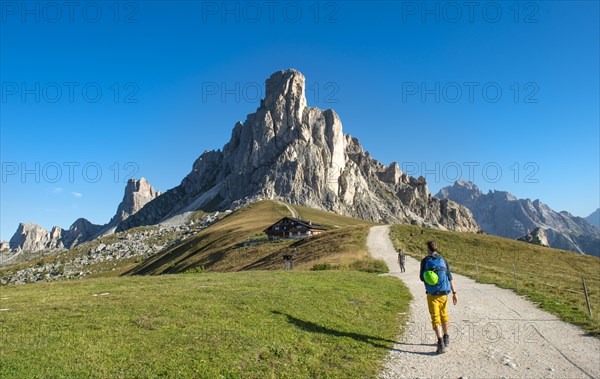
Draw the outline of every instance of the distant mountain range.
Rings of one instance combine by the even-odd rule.
[[[108,224],[99,226],[80,218],[68,231],[58,228],[48,231],[34,225],[21,225],[9,243],[12,249],[68,248],[101,235],[147,225],[184,223],[197,210],[210,211],[232,209],[259,199],[274,199],[373,221],[390,223],[399,222],[457,231],[476,232],[479,227],[468,209],[448,199],[437,199],[429,192],[424,178],[414,178],[402,172],[398,164],[383,165],[362,148],[357,138],[343,134],[341,121],[336,112],[307,106],[305,91],[305,77],[297,71],[292,69],[274,73],[266,82],[265,96],[255,113],[247,115],[246,120],[235,124],[230,140],[221,150],[207,151],[196,160],[191,171],[178,186],[160,195],[145,180],[131,181],[125,191],[125,196],[115,215]]]
[[[435,196],[441,199],[450,199],[469,208],[482,230],[490,234],[515,239],[522,238],[538,228],[542,229],[551,247],[592,255],[600,256],[600,229],[594,226],[584,218],[574,216],[565,211],[557,212],[538,200],[518,199],[513,195],[504,191],[489,191],[486,195],[474,184],[467,181],[459,180],[452,185],[441,189]],[[596,211],[591,217],[599,213]]]
[[[586,220],[591,224],[597,227],[598,228],[600,228],[600,208],[598,208],[598,209],[584,219]]]
[[[68,249],[81,243],[89,241],[103,235],[112,233],[119,227],[121,223],[141,209],[147,203],[160,196],[161,192],[156,190],[143,178],[139,180],[130,179],[126,186],[122,202],[118,206],[116,213],[106,225],[96,225],[84,218],[77,219],[67,230],[57,226],[48,231],[36,224],[19,224],[17,230],[9,242],[9,248],[14,251],[31,251]]]

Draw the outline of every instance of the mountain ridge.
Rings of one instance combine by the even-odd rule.
[[[117,209],[116,213],[107,224],[101,225],[94,224],[84,218],[78,218],[67,230],[55,225],[50,231],[38,225],[31,223],[20,223],[16,231],[8,243],[11,251],[24,251],[57,250],[69,249],[77,245],[94,239],[102,235],[113,233],[120,223],[138,211],[147,203],[160,195],[160,191],[156,191],[143,177],[139,180],[129,179],[125,188],[123,198]]]
[[[505,191],[491,190],[485,194],[473,183],[462,180],[441,189],[435,196],[439,198],[449,198],[465,206],[470,209],[475,219],[485,232],[498,236],[516,239],[529,235],[535,228],[541,228],[545,233],[551,247],[592,255],[600,256],[600,230],[589,223],[583,218],[575,216],[566,211],[554,211],[540,200],[520,199]]]

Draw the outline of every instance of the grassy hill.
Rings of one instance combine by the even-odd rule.
[[[581,255],[570,252],[544,247],[494,236],[434,230],[407,225],[394,225],[390,235],[396,247],[404,249],[408,254],[420,260],[426,255],[426,242],[431,239],[438,242],[440,252],[449,260],[452,270],[475,279],[480,282],[496,284],[501,287],[515,289],[518,294],[526,295],[541,307],[568,322],[579,325],[594,335],[600,337],[600,259],[592,256]],[[589,319],[582,287],[582,276],[585,279],[591,302],[593,318]],[[518,290],[517,291],[513,271],[513,263],[517,273]]]
[[[269,243],[262,231],[281,218],[291,214],[285,205],[271,201],[261,201],[249,205],[229,215],[213,225],[199,232],[191,238],[167,249],[126,272],[127,275],[141,275],[175,273],[190,271],[236,271],[264,269],[281,269],[283,265],[282,256],[286,253],[295,252],[295,267],[299,269],[310,269],[316,264],[326,263],[336,267],[347,266],[358,260],[369,260],[366,248],[366,240],[368,233],[368,226],[374,223],[294,205],[299,217],[334,228],[319,235],[299,240],[285,240]]]
[[[214,224],[177,244],[168,247],[149,259],[140,255],[122,259],[109,259],[87,265],[80,270],[86,272],[86,277],[111,277],[120,275],[178,273],[189,271],[239,271],[253,269],[279,269],[283,267],[282,254],[290,252],[296,252],[295,269],[310,269],[317,265],[344,269],[352,265],[356,268],[371,269],[374,265],[380,269],[381,265],[369,258],[365,245],[369,222],[314,209],[291,205],[300,217],[323,225],[332,230],[321,235],[306,239],[269,242],[262,232],[266,227],[283,217],[291,215],[289,208],[282,203],[271,201],[260,201],[243,208],[225,217]],[[187,237],[183,231],[162,230],[157,226],[145,226],[110,235],[79,245],[72,249],[18,264],[0,268],[0,277],[7,278],[16,271],[33,267],[41,267],[47,264],[59,264],[85,258],[90,250],[102,244],[109,245],[140,234],[150,234],[144,239],[147,245],[163,245]],[[198,220],[206,213],[198,210],[192,218]]]
[[[359,272],[253,271],[237,273],[211,273],[137,277],[104,278],[4,287],[0,301],[0,331],[2,338],[0,377],[21,378],[79,377],[94,378],[153,378],[158,377],[249,378],[358,378],[375,377],[404,320],[397,317],[407,312],[410,295],[398,279]]]

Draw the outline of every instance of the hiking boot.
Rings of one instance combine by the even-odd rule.
[[[450,339],[448,334],[444,334],[443,337],[443,343],[446,348],[448,348],[450,343]]]
[[[442,354],[446,352],[446,348],[443,342],[443,341],[439,340],[437,344],[437,348],[436,353],[438,354]]]

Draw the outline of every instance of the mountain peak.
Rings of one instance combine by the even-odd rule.
[[[472,182],[461,179],[455,182],[452,186],[448,186],[441,189],[439,191],[435,196],[440,199],[448,198],[459,203],[464,205],[468,203],[470,204],[483,194],[479,188]]]
[[[230,139],[221,150],[206,152],[195,162],[189,175],[176,187],[168,191],[120,224],[117,230],[123,230],[142,225],[149,225],[180,217],[199,209],[224,209],[259,199],[275,199],[375,221],[410,223],[454,230],[475,231],[479,229],[468,210],[446,200],[441,201],[430,196],[425,181],[412,178],[402,172],[397,164],[386,167],[363,150],[357,139],[344,135],[340,118],[333,110],[306,106],[305,79],[300,72],[290,69],[273,73],[266,81],[265,97],[255,113],[248,114],[246,120],[235,124]]]
[[[476,185],[472,182],[462,179],[460,179],[456,181],[453,186],[456,187],[461,187],[481,193],[481,192],[477,185]]]
[[[292,108],[299,112],[300,117],[302,114],[302,110],[306,107],[305,84],[305,77],[299,71],[292,69],[275,72],[266,80],[265,89],[265,98],[261,104],[265,108],[269,109],[280,108]]]
[[[144,177],[138,180],[134,178],[129,179],[127,183],[122,201],[118,207],[116,217],[121,221],[134,214],[141,209],[144,205],[160,195],[160,191],[156,191],[148,182]]]

